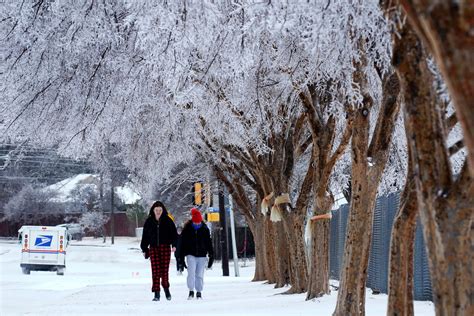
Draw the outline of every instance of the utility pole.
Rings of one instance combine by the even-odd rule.
[[[228,195],[230,214],[231,235],[234,266],[235,276],[238,277],[240,276],[239,269],[238,259],[236,243],[235,226],[234,214],[233,209],[233,203],[231,194]]]
[[[226,212],[224,202],[224,194],[221,189],[221,185],[219,185],[219,192],[218,194],[219,208],[220,234],[220,238],[222,258],[222,262],[223,276],[229,276],[229,262],[227,234],[227,229]]]
[[[101,172],[99,175],[99,193],[100,205],[100,209],[102,216],[105,216],[105,206],[104,199],[103,180],[103,175]],[[101,230],[103,237],[103,243],[106,243],[106,229],[105,222],[104,224],[101,229]]]
[[[111,226],[111,243],[113,246],[114,242],[115,233],[114,216],[114,188],[113,181],[112,179],[111,186],[111,222],[110,220]]]
[[[247,251],[247,225],[245,225],[244,228],[244,254],[243,267],[246,267],[247,265],[247,255],[246,257]]]

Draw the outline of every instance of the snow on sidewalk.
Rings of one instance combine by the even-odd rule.
[[[283,315],[331,315],[335,308],[337,293],[333,291],[331,295],[310,301],[305,301],[305,294],[291,295],[278,295],[288,288],[278,289],[263,282],[251,282],[254,270],[254,263],[250,261],[247,267],[240,267],[241,277],[222,277],[220,262],[215,263],[213,269],[205,271],[205,282],[202,300],[187,300],[186,273],[177,276],[175,263],[173,255],[170,270],[170,277],[172,300],[168,301],[162,296],[161,302],[152,302],[151,283],[151,273],[148,260],[144,259],[139,248],[139,241],[134,238],[124,238],[118,237],[114,246],[110,245],[110,238],[105,245],[100,239],[86,238],[79,242],[73,242],[67,250],[67,267],[64,276],[58,276],[53,272],[33,272],[29,275],[23,275],[19,266],[20,258],[20,244],[12,242],[0,241],[0,315],[135,315],[139,314],[174,315]],[[367,290],[366,315],[386,315],[387,295],[373,295]],[[430,302],[417,302],[415,304],[415,315],[434,315],[434,305]],[[234,275],[232,263],[229,271]]]

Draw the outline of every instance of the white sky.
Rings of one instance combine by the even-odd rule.
[[[16,242],[0,240],[0,265],[1,269],[0,288],[0,315],[170,315],[270,315],[274,316],[303,315],[331,315],[335,308],[337,292],[333,291],[329,296],[310,301],[305,301],[305,294],[291,295],[277,295],[288,288],[278,289],[263,282],[251,282],[254,270],[254,262],[248,262],[247,267],[240,267],[241,277],[223,277],[220,262],[216,262],[211,270],[205,271],[205,282],[202,301],[187,301],[186,272],[181,276],[177,276],[173,255],[170,270],[170,280],[173,299],[169,301],[152,302],[151,283],[151,273],[148,260],[144,259],[139,249],[139,240],[131,237],[118,237],[114,246],[110,245],[110,238],[104,246],[101,239],[86,238],[79,242],[75,240],[67,249],[66,261],[67,267],[64,276],[58,276],[53,272],[33,272],[29,275],[23,275],[20,268],[20,245]],[[387,295],[371,295],[368,289],[366,303],[366,316],[386,315]],[[417,302],[415,304],[415,315],[434,315],[434,305],[430,302]],[[232,264],[229,271],[234,275]]]

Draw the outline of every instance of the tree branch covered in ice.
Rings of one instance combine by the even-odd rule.
[[[232,149],[233,157],[245,165],[249,150],[258,156],[272,150],[271,137],[285,131],[303,112],[295,93],[310,84],[315,86],[317,93],[330,96],[332,101],[317,110],[323,121],[335,115],[337,132],[333,147],[335,151],[345,126],[345,103],[361,104],[360,88],[353,81],[353,61],[359,59],[358,38],[365,38],[364,49],[371,63],[379,71],[366,70],[374,98],[380,98],[379,76],[384,74],[389,64],[390,48],[387,27],[375,1],[370,1],[358,6],[324,1],[313,3],[302,1],[290,5],[282,1],[267,3],[248,1],[216,4],[210,1],[156,2],[148,1],[88,2],[84,3],[44,1],[37,5],[7,4],[2,11],[2,70],[2,125],[9,137],[51,144],[60,144],[63,154],[103,159],[109,142],[120,145],[120,158],[144,191],[151,191],[157,178],[168,182],[178,164],[193,165],[197,160],[215,164]],[[348,179],[341,174],[347,167],[338,167],[333,174],[334,179]],[[192,169],[187,174],[190,178],[197,170]],[[332,187],[345,186],[340,183]]]

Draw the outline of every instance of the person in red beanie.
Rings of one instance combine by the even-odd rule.
[[[203,279],[205,267],[212,268],[214,253],[213,251],[211,238],[209,229],[203,221],[201,213],[197,208],[191,208],[191,219],[184,226],[181,236],[182,240],[181,249],[181,260],[183,264],[187,269],[187,283],[189,291],[188,299],[194,299],[194,290],[196,290],[196,299],[202,299]],[[209,255],[209,260],[205,257]],[[186,258],[186,263],[184,263],[184,258]]]
[[[192,222],[197,224],[201,223],[203,219],[202,220],[202,215],[198,209],[196,208],[192,208],[191,211]]]

